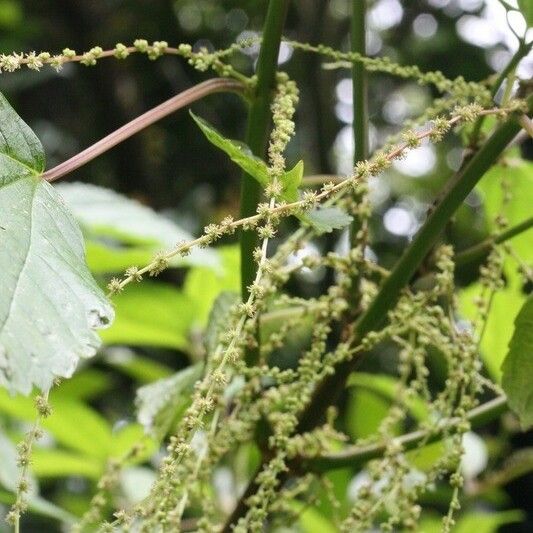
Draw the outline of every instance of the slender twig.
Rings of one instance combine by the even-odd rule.
[[[313,187],[323,185],[328,182],[337,183],[345,179],[342,176],[329,174],[318,174],[316,175],[305,176],[302,180],[302,187]]]
[[[368,156],[368,105],[367,76],[364,65],[360,62],[355,62],[352,69],[353,108],[354,166],[357,162],[366,160]],[[351,35],[351,52],[366,57],[366,0],[352,0]],[[354,216],[350,225],[349,238],[351,248],[360,247],[364,248],[366,243],[368,230],[367,221],[363,218]],[[352,286],[349,300],[351,312],[347,321],[351,322],[355,316],[360,294],[361,273],[357,268],[351,278]],[[363,201],[364,193],[355,189],[352,193],[352,202],[355,206]]]
[[[518,64],[529,52],[533,44],[533,42],[525,43],[522,39],[519,43],[519,47],[503,70],[499,74],[497,78],[492,85],[490,89],[490,94],[493,99],[503,82],[508,76],[512,72],[515,70]],[[477,120],[473,127],[469,142],[471,147],[476,146],[480,135],[482,126],[485,119],[485,116],[480,116]]]
[[[488,238],[475,245],[460,252],[455,256],[455,264],[458,266],[471,262],[482,257],[488,253],[495,244],[500,244],[528,230],[533,227],[533,217],[530,217],[522,222],[502,232]]]
[[[387,447],[388,443],[381,442],[365,446],[350,446],[339,452],[324,455],[310,458],[300,458],[303,470],[321,472],[338,468],[347,467],[357,468],[368,461],[382,456]],[[451,418],[442,421],[437,430],[418,430],[398,437],[396,441],[404,451],[412,450],[422,443],[427,444],[440,440],[449,429],[461,422],[461,418]],[[477,407],[468,412],[467,417],[473,427],[479,427],[499,417],[507,408],[507,400],[505,396],[500,396]]]
[[[221,92],[233,92],[244,93],[245,85],[235,80],[224,78],[216,78],[201,83],[180,93],[136,118],[68,160],[45,172],[42,176],[44,180],[51,182],[61,178],[92,160],[143,129],[176,111],[208,95]]]

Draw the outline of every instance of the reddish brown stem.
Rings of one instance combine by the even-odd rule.
[[[85,164],[150,125],[172,113],[208,95],[220,92],[244,92],[246,86],[238,81],[225,78],[216,78],[201,83],[180,93],[136,118],[76,155],[44,173],[42,178],[50,182],[57,180]]]

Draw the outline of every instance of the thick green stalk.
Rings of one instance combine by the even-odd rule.
[[[266,17],[257,67],[257,86],[249,112],[246,136],[246,142],[254,154],[263,158],[266,151],[269,134],[269,128],[271,120],[270,106],[275,82],[280,43],[288,6],[288,0],[270,0]],[[257,268],[253,253],[259,243],[257,233],[252,230],[241,230],[240,235],[241,270],[241,290],[242,300],[247,301],[249,294],[249,288],[255,279]],[[254,178],[244,173],[241,178],[240,217],[245,218],[255,214],[261,195],[261,186]],[[245,355],[246,362],[249,366],[255,363],[258,358],[258,349],[247,349]]]
[[[270,0],[266,17],[257,67],[257,86],[249,112],[246,136],[246,143],[254,154],[260,157],[264,157],[268,140],[270,121],[270,107],[275,80],[279,50],[289,0]],[[253,252],[258,244],[257,232],[243,230],[240,235],[241,263],[241,288],[243,300],[248,298],[248,288],[254,280],[257,266],[253,258]],[[260,183],[245,173],[242,177],[241,188],[240,213],[241,219],[255,214],[261,193]]]
[[[367,76],[362,62],[355,62],[352,67],[353,109],[354,160],[354,163],[368,158],[368,105]],[[351,32],[351,51],[366,56],[366,25],[365,21],[366,11],[366,0],[353,0],[352,5]],[[350,241],[353,247],[357,244],[357,240],[356,236],[361,227],[360,221],[355,218],[350,228]],[[354,201],[359,201],[358,193],[354,193],[356,196]]]
[[[458,253],[455,257],[455,263],[457,267],[473,261],[479,259],[488,254],[494,245],[499,244],[511,239],[533,227],[533,217],[530,217],[522,222],[500,233],[486,239],[481,242]]]
[[[329,454],[306,460],[301,460],[300,468],[304,471],[322,472],[344,467],[359,468],[370,460],[382,457],[387,447],[387,443],[377,443],[366,446],[350,446],[340,452]],[[477,407],[468,412],[467,416],[473,428],[479,427],[495,419],[507,410],[507,400],[504,396],[500,396]],[[441,439],[445,433],[446,429],[458,423],[461,419],[452,419],[442,425],[442,430],[430,433],[426,430],[419,430],[401,436],[396,439],[405,451],[417,448],[421,443],[430,444]]]
[[[355,342],[359,342],[369,332],[377,329],[386,321],[388,311],[394,307],[402,291],[408,284],[426,256],[437,242],[446,225],[454,213],[484,174],[495,162],[521,128],[514,116],[506,121],[456,175],[440,201],[410,245],[396,264],[389,277],[385,279],[378,293],[368,308],[354,325]],[[328,406],[335,401],[346,379],[358,360],[342,362],[336,369],[335,373],[323,381],[317,389],[311,402],[301,416],[298,431],[306,431],[314,427]],[[528,99],[530,110],[533,105],[533,96]]]
[[[464,168],[455,176],[451,187],[430,215],[412,243],[395,266],[389,277],[385,280],[376,297],[356,325],[357,336],[360,339],[369,332],[378,328],[385,321],[387,312],[394,306],[399,297],[402,290],[409,282],[426,256],[437,242],[447,223],[455,212],[485,173],[492,165],[509,143],[521,129],[514,117],[499,128]]]
[[[353,107],[353,127],[355,147],[354,156],[354,162],[364,160],[368,158],[368,104],[367,77],[364,66],[361,62],[355,62],[352,67]],[[366,0],[353,0],[352,8],[351,31],[351,51],[366,56],[366,25],[365,21],[366,11]]]

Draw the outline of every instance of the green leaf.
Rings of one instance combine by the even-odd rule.
[[[205,334],[205,343],[207,354],[210,355],[215,351],[220,333],[227,328],[228,315],[233,305],[241,301],[237,292],[224,291],[219,294],[214,303],[209,315],[209,319]]]
[[[131,286],[125,291],[116,295],[114,299],[116,314],[116,319],[112,327],[100,333],[105,344],[122,344],[142,346],[146,345],[170,348],[185,349],[188,345],[188,333],[193,320],[190,310],[191,303],[189,297],[171,285],[145,281],[140,284]]]
[[[494,219],[502,213],[508,221],[510,226],[518,224],[531,216],[531,195],[533,191],[533,164],[521,160],[509,159],[507,166],[497,165],[491,168],[482,179],[477,189],[482,197],[489,230],[493,232],[500,231]],[[522,290],[522,280],[517,271],[518,266],[513,258],[507,258],[504,267],[506,286],[494,294],[481,345],[481,355],[492,377],[501,380],[501,365],[508,351],[508,346],[513,333],[515,319],[526,298]],[[483,288],[477,283],[460,292],[460,308],[467,317],[475,319],[478,312],[473,302],[475,297],[481,295]],[[531,230],[512,238],[510,244],[524,262],[533,262],[533,246],[531,246]],[[508,197],[502,187],[502,178],[509,184]]]
[[[498,382],[501,380],[501,366],[507,352],[509,342],[512,336],[514,320],[525,299],[519,288],[513,283],[500,290],[496,291],[492,298],[489,314],[487,318],[481,343],[481,357],[491,377]],[[464,317],[474,321],[478,316],[478,309],[475,304],[476,298],[482,296],[484,290],[480,283],[475,283],[459,292],[459,308]]]
[[[396,398],[398,381],[393,377],[385,375],[379,375],[360,372],[355,372],[349,375],[346,386],[351,387],[355,386],[360,389],[366,389],[379,395],[391,402]],[[423,421],[427,419],[429,414],[426,403],[419,397],[413,397],[408,400],[407,406],[412,417],[419,421]]]
[[[140,453],[136,454],[134,459],[128,460],[128,464],[136,464],[144,462],[151,457],[156,450],[157,444],[155,440],[149,439],[143,440],[145,433],[143,426],[137,423],[130,423],[113,432],[113,437],[110,450],[110,456],[119,459],[123,457],[130,452],[133,447],[143,441],[143,448]]]
[[[82,371],[78,372],[70,379],[61,383],[60,386],[54,389],[54,398],[61,398],[75,400],[89,400],[100,396],[111,388],[113,384],[113,379],[108,373],[92,368],[84,368]]]
[[[35,448],[32,453],[32,471],[40,478],[57,478],[73,476],[80,476],[98,480],[104,471],[105,461],[82,454],[53,449]]]
[[[174,247],[177,242],[193,240],[192,236],[173,221],[136,201],[119,194],[112,190],[90,184],[76,183],[58,184],[57,188],[83,229],[88,245],[88,262],[96,272],[113,272],[122,270],[128,266],[144,264],[150,260],[155,252],[162,248],[169,249]],[[177,257],[171,261],[172,266],[191,265],[201,265],[215,268],[219,265],[216,254],[213,250],[195,249],[186,257]]]
[[[511,160],[507,166],[496,165],[489,170],[482,179],[477,189],[482,197],[489,227],[492,232],[500,231],[494,219],[500,214],[505,216],[511,226],[518,224],[531,216],[531,196],[533,192],[533,163],[520,160]],[[533,261],[532,229],[513,238],[510,242],[513,248],[524,261]],[[501,188],[502,177],[508,182],[510,197],[504,202],[505,191]]]
[[[91,276],[86,265],[82,235],[74,219],[55,190],[39,176],[44,171],[44,153],[39,140],[0,94],[0,282],[0,383],[14,392],[29,393],[34,385],[44,390],[49,389],[56,376],[71,377],[80,358],[93,356],[101,343],[95,330],[107,326],[113,319],[113,309]]]
[[[244,143],[226,138],[205,120],[199,117],[190,110],[190,115],[210,142],[228,155],[232,161],[253,178],[264,188],[270,183],[270,176],[267,164],[261,159],[253,154],[250,148]],[[299,161],[292,169],[283,174],[281,178],[282,186],[282,190],[281,199],[290,202],[298,201],[298,188],[301,183],[303,175],[304,165],[303,161]]]
[[[304,168],[304,164],[301,159],[295,166],[281,177],[282,187],[282,191],[281,198],[288,202],[296,202],[299,198],[298,189],[302,181]]]
[[[518,5],[526,21],[528,27],[533,27],[533,3],[529,0],[518,0]]]
[[[300,216],[299,218],[313,227],[316,233],[320,234],[332,232],[335,229],[342,229],[351,223],[352,217],[337,207],[324,207],[322,208],[317,208]]]
[[[355,442],[357,439],[369,437],[376,434],[381,422],[386,416],[389,411],[390,406],[390,402],[378,394],[369,390],[362,389],[352,391],[348,403],[345,418],[345,422],[348,433]]]
[[[149,383],[172,375],[172,369],[161,363],[140,355],[129,348],[116,346],[107,348],[104,353],[104,358],[105,362],[140,383]]]
[[[147,431],[152,432],[157,438],[162,439],[181,416],[189,404],[194,384],[200,378],[203,366],[200,362],[169,377],[139,388],[136,395],[137,416],[139,423],[143,425]]]
[[[301,501],[293,500],[288,502],[293,511],[298,515],[298,523],[302,532],[307,533],[314,533],[318,532],[323,533],[334,533],[338,530],[330,520],[319,512],[315,507],[303,504]]]
[[[515,329],[509,346],[509,350],[502,366],[502,386],[508,397],[509,406],[519,417],[522,426],[525,430],[533,425],[533,389],[531,385],[531,379],[533,375],[533,296],[530,296],[524,304],[515,321]]]
[[[53,409],[52,415],[45,419],[41,424],[44,430],[48,431],[57,441],[68,447],[82,452],[92,457],[106,458],[111,445],[111,429],[106,420],[94,410],[80,402],[71,399],[57,398],[52,394],[50,403]],[[33,423],[36,417],[36,410],[32,399],[20,396],[13,398],[4,390],[0,390],[0,411],[18,419]]]
[[[194,325],[200,327],[204,327],[207,325],[209,314],[218,295],[223,291],[229,291],[240,292],[240,254],[238,246],[226,246],[217,248],[222,264],[220,269],[216,270],[199,267],[191,268],[187,274],[183,289],[185,293],[193,304],[189,312],[194,318]]]
[[[270,180],[269,176],[268,167],[264,161],[253,154],[247,145],[239,141],[227,139],[205,120],[199,117],[190,110],[190,115],[210,142],[228,155],[232,161],[248,174],[258,181],[263,187],[267,186]]]
[[[90,235],[85,235],[85,239],[87,259],[87,263],[91,271],[95,274],[122,273],[131,266],[136,265],[145,265],[151,262],[156,252],[163,248],[152,243],[127,246],[117,240],[104,239],[100,242],[92,239]],[[175,263],[170,262],[171,266]]]

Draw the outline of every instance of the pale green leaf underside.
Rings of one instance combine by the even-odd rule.
[[[229,291],[222,291],[217,297],[211,309],[208,322],[205,333],[205,345],[208,356],[212,355],[214,352],[218,343],[220,334],[226,330],[231,308],[240,301],[238,293]]]
[[[111,306],[91,276],[86,266],[82,235],[74,219],[55,190],[39,177],[44,168],[44,154],[39,140],[8,104],[4,97],[0,95],[0,370],[0,384],[15,392],[29,393],[34,385],[42,389],[48,389],[56,376],[69,377],[73,372],[80,358],[94,355],[101,342],[95,330],[104,327],[112,321],[114,314]]]
[[[521,309],[515,321],[515,329],[509,346],[509,350],[502,366],[502,385],[508,397],[509,406],[518,416],[524,429],[533,426],[533,389],[531,385],[533,373],[533,296],[530,296]]]

